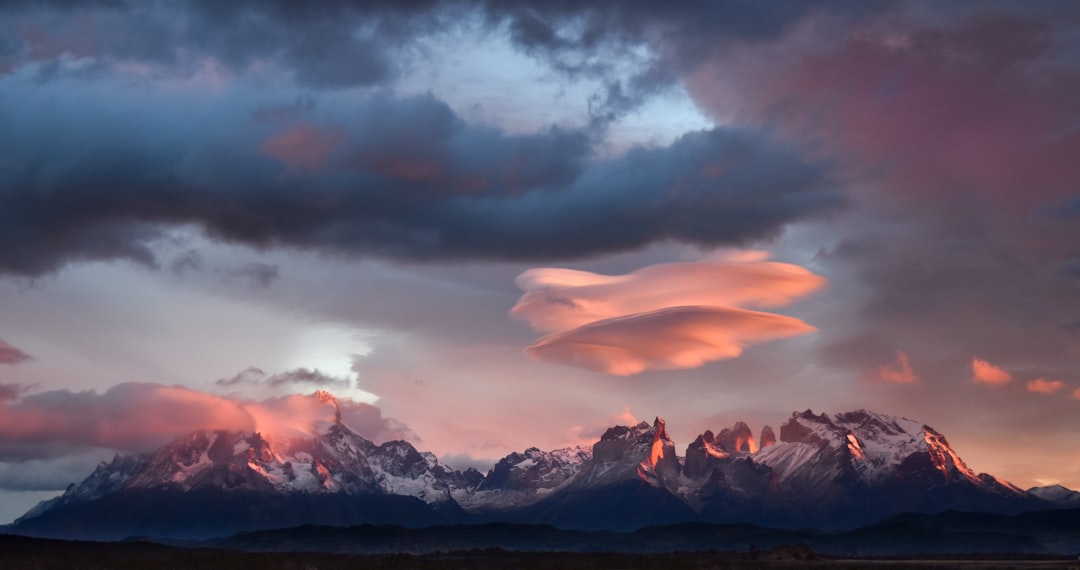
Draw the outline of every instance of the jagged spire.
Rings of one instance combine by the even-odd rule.
[[[342,424],[342,420],[339,402],[334,395],[327,391],[323,390],[317,390],[313,395],[318,401],[332,405],[334,410],[334,422],[339,425]]]

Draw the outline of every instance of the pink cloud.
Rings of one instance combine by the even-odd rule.
[[[334,151],[345,138],[344,130],[322,128],[308,124],[299,124],[283,132],[266,139],[259,148],[260,152],[273,157],[284,163],[289,169],[304,170],[311,172],[321,170]]]
[[[750,344],[805,334],[816,329],[797,318],[742,309],[689,306],[677,306],[650,312],[599,320],[571,330],[546,336],[527,348],[526,352],[537,359],[571,365],[615,375],[632,375],[650,369],[667,370],[699,367],[707,362],[735,358]]]
[[[919,382],[919,378],[911,366],[909,356],[905,352],[898,350],[895,361],[881,366],[875,371],[874,378],[889,382],[903,384],[915,384]]]
[[[1073,394],[1073,398],[1079,400],[1080,400],[1080,388],[1078,388],[1074,390]]]
[[[996,366],[985,360],[975,358],[972,362],[973,381],[979,383],[995,386],[999,386],[1004,385],[1012,381],[1013,377],[1010,373],[997,366]]]
[[[26,392],[31,387],[15,383],[0,383],[0,402],[17,399],[22,394]]]
[[[534,329],[551,333],[525,349],[535,359],[566,364],[615,375],[630,375],[652,369],[668,370],[699,367],[707,362],[735,358],[750,344],[808,333],[815,328],[795,318],[740,307],[781,307],[824,286],[825,279],[799,266],[769,261],[765,252],[746,252],[715,256],[701,261],[652,265],[624,275],[602,275],[591,272],[556,268],[535,268],[522,273],[516,281],[525,292],[510,313],[529,322]]]
[[[510,313],[527,321],[535,330],[558,331],[584,325],[598,320],[678,306],[759,307],[780,307],[822,288],[826,282],[824,278],[793,264],[767,261],[768,254],[764,252],[743,252],[717,256],[699,261],[651,265],[624,275],[611,276],[569,269],[537,268],[523,272],[515,281],[525,292]]]
[[[412,438],[407,426],[383,417],[378,409],[368,404],[342,400],[336,402],[325,391],[306,396],[294,395],[257,402],[215,395],[180,386],[137,383],[118,384],[101,394],[94,391],[74,392],[63,390],[35,394],[13,401],[0,401],[0,443],[28,446],[60,445],[75,448],[85,446],[109,448],[126,451],[148,451],[197,430],[257,431],[271,438],[305,436],[332,421],[339,412],[346,425],[375,440]]]
[[[1046,394],[1052,394],[1058,392],[1066,386],[1063,381],[1044,378],[1037,378],[1026,382],[1026,389],[1031,392]]]
[[[1079,138],[1067,135],[1065,122],[1080,109],[1075,97],[1070,96],[1080,85],[1080,75],[1074,67],[1057,62],[1052,23],[1021,17],[983,15],[957,23],[923,27],[891,19],[841,35],[825,26],[806,25],[774,46],[744,45],[722,50],[687,79],[688,91],[702,107],[722,120],[733,116],[765,121],[796,136],[827,143],[829,150],[848,157],[851,168],[871,172],[893,191],[906,197],[948,205],[960,194],[975,192],[1009,206],[1029,206],[1067,195],[1080,179]]]
[[[19,349],[1,340],[0,341],[0,364],[18,364],[32,359],[31,356]]]

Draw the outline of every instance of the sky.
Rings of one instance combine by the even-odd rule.
[[[281,429],[310,419],[316,389],[336,394],[348,424],[377,442],[403,438],[454,467],[485,467],[514,450],[590,445],[608,426],[664,417],[678,446],[738,421],[777,427],[795,410],[835,413],[863,408],[922,421],[942,432],[971,467],[1025,487],[1058,483],[1080,489],[1080,147],[1080,8],[1072,1],[888,1],[574,2],[527,0],[260,2],[53,0],[0,3],[0,390],[0,524],[82,478],[113,454],[146,452],[194,429]]]

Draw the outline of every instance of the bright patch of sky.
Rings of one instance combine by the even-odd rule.
[[[499,29],[483,34],[447,33],[424,40],[410,67],[396,83],[395,88],[401,95],[430,93],[447,103],[466,120],[499,128],[510,133],[529,133],[555,125],[571,128],[583,126],[589,121],[590,98],[603,95],[604,83],[586,74],[570,76],[553,68],[541,58],[534,57],[513,46],[506,30]],[[710,128],[714,124],[696,106],[681,86],[672,86],[616,121],[610,127],[605,154],[618,153],[634,145],[660,145],[669,143],[686,132]],[[648,59],[649,54],[640,49],[621,58],[624,63],[613,70],[613,76],[625,80]]]

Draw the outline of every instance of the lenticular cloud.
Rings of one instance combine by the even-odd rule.
[[[765,252],[748,252],[711,257],[700,261],[652,265],[627,274],[612,276],[560,268],[535,268],[519,275],[516,282],[525,292],[510,313],[529,322],[534,329],[549,333],[525,349],[535,359],[566,364],[616,375],[632,375],[647,370],[691,369],[712,361],[738,357],[748,345],[813,332],[814,327],[797,318],[756,310],[784,306],[823,287],[825,279],[799,266],[769,261]]]

